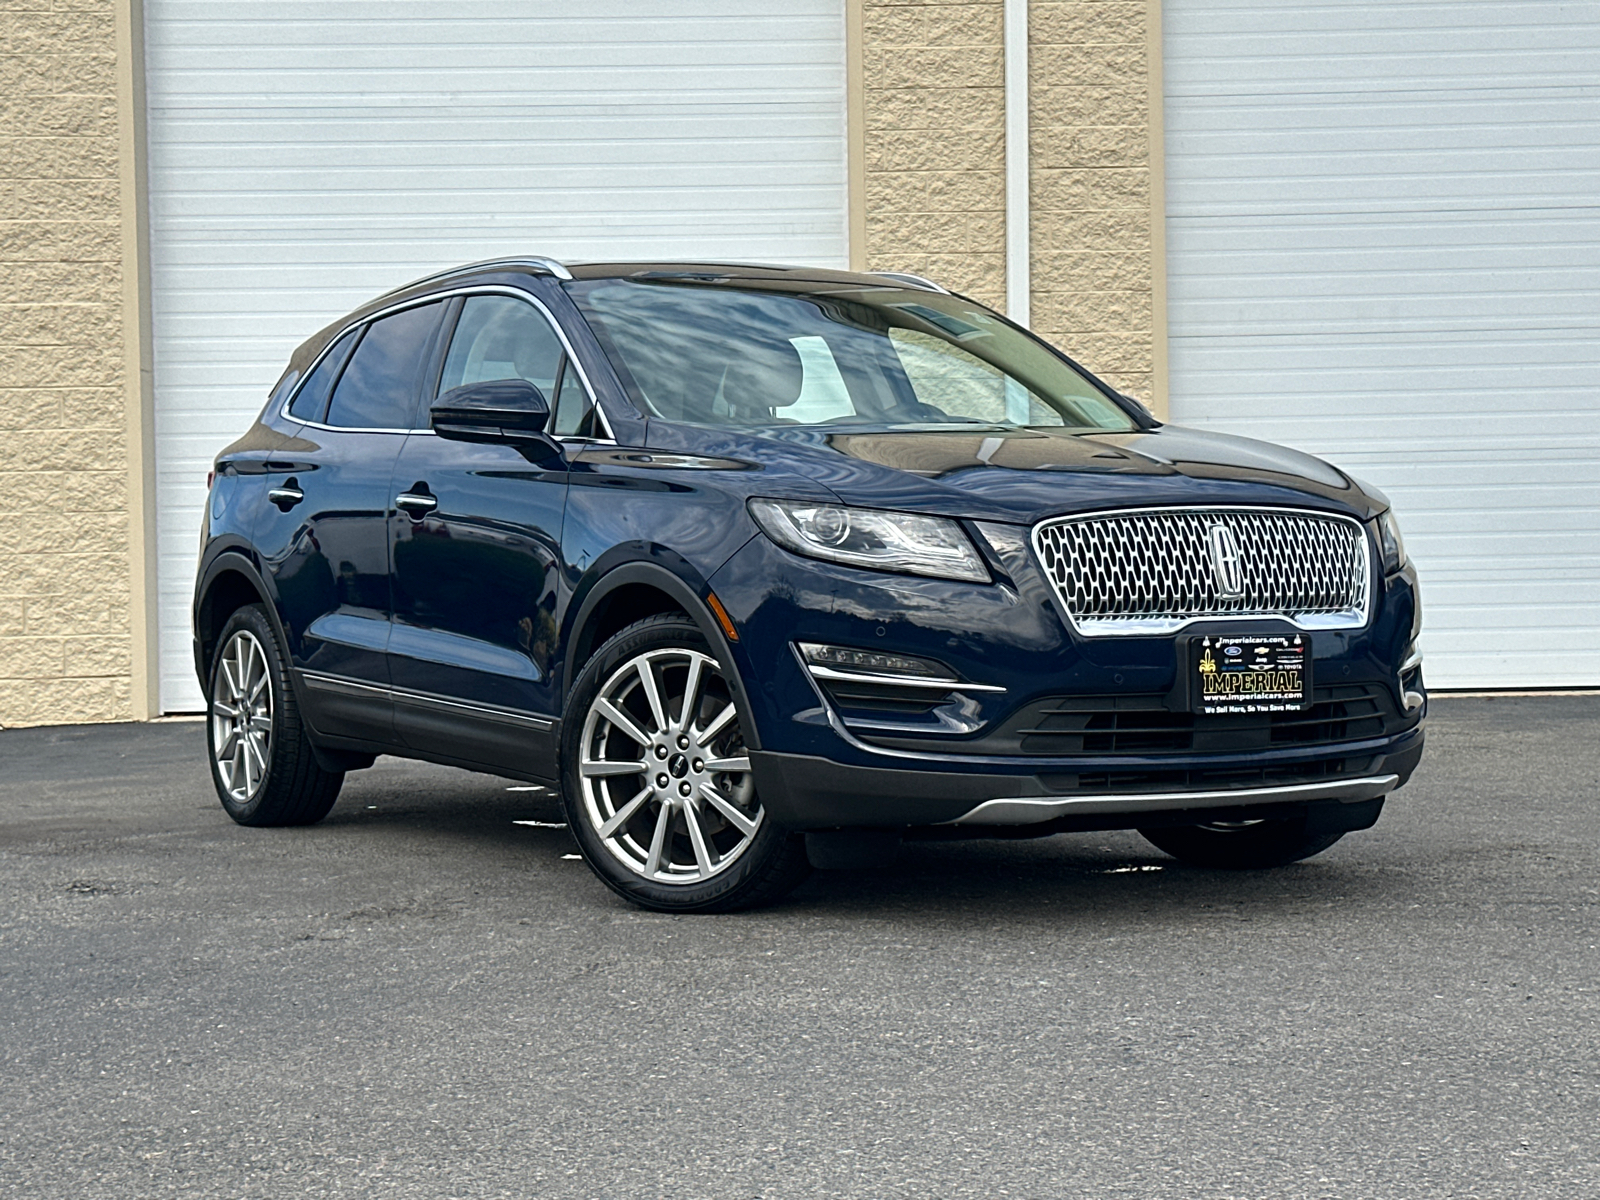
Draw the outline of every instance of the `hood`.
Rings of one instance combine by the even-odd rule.
[[[783,475],[797,475],[811,485],[822,484],[847,504],[925,512],[954,517],[1030,524],[1050,516],[1105,508],[1192,504],[1276,504],[1328,509],[1368,518],[1387,507],[1348,476],[1317,458],[1267,442],[1169,425],[1129,433],[1085,434],[1036,429],[942,427],[854,432],[836,427],[784,427],[755,434],[670,426],[652,420],[650,444],[741,458],[759,466],[776,495]]]

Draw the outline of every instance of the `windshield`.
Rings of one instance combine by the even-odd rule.
[[[610,356],[638,408],[651,415],[694,424],[747,427],[840,425],[1052,427],[1087,432],[1126,432],[1139,427],[1120,406],[1049,350],[971,301],[916,289],[847,287],[811,292],[779,291],[673,278],[631,278],[574,281],[565,285]]]

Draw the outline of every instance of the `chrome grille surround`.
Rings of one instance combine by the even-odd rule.
[[[1046,520],[1032,529],[1033,550],[1069,622],[1084,637],[1170,634],[1194,621],[1222,617],[1281,617],[1304,629],[1360,628],[1368,621],[1371,591],[1371,554],[1363,525],[1351,517],[1305,510],[1210,506],[1100,512]],[[1219,524],[1231,531],[1243,559],[1244,589],[1238,598],[1223,599],[1208,544],[1209,531]]]

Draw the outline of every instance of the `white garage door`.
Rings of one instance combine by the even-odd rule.
[[[1330,459],[1391,495],[1424,583],[1426,678],[1438,688],[1600,685],[1600,8],[1575,2],[1472,3],[1164,0],[1172,410],[1173,420],[1288,443]]]
[[[507,254],[538,253],[567,258],[692,257],[846,265],[844,0],[539,0],[145,0],[161,611],[161,704],[168,712],[202,707],[190,664],[188,609],[206,471],[215,452],[245,429],[296,343],[363,300],[434,268]]]

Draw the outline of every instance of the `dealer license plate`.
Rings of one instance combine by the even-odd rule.
[[[1300,710],[1309,706],[1308,643],[1302,636],[1253,635],[1209,636],[1193,639],[1194,712],[1210,715],[1283,712]]]

